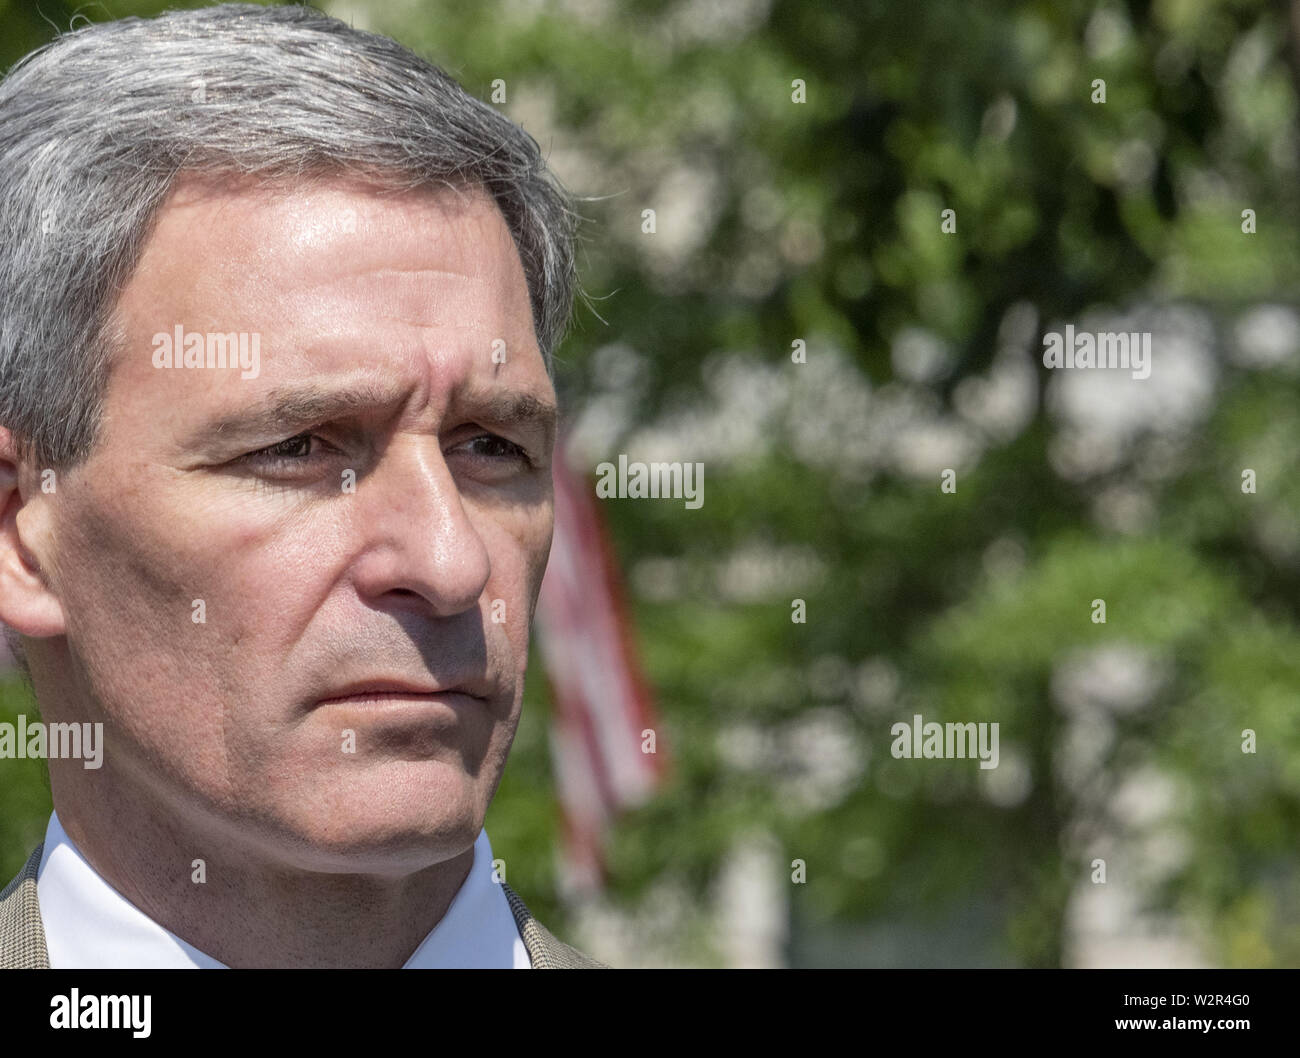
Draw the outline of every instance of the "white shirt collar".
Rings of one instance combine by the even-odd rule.
[[[87,861],[62,828],[56,813],[51,814],[37,876],[37,894],[51,968],[226,968],[220,963],[159,925],[118,893]],[[442,919],[421,943],[402,968],[419,969],[482,968],[531,968],[531,963],[501,885],[493,880],[491,848],[484,828],[475,841],[472,868]]]

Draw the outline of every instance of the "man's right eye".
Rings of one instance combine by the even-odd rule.
[[[262,449],[238,457],[234,462],[240,465],[248,465],[269,471],[299,469],[313,462],[315,457],[324,454],[320,449],[324,443],[321,438],[311,432],[304,432]]]
[[[250,454],[249,458],[288,459],[298,459],[306,457],[310,454],[313,435],[306,432],[287,439],[267,448]]]

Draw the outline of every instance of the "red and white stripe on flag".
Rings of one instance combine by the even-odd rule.
[[[561,885],[572,892],[599,888],[604,881],[604,828],[619,809],[642,803],[655,788],[664,770],[663,746],[654,753],[642,752],[646,729],[659,730],[649,694],[638,665],[619,573],[593,487],[569,468],[563,442],[559,442],[554,463],[555,522],[550,558],[539,596],[536,619],[539,648],[553,694],[552,755],[564,818],[565,863]]]

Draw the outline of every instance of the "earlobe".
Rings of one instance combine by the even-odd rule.
[[[24,464],[10,431],[0,426],[0,620],[26,637],[43,638],[64,634],[66,626],[62,606],[41,565],[40,557],[48,546],[47,522],[51,497],[37,485],[23,491]]]

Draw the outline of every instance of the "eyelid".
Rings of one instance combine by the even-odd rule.
[[[257,464],[270,465],[292,465],[305,466],[317,458],[322,458],[339,451],[338,447],[320,435],[316,428],[308,428],[259,448],[236,457],[231,461],[237,465]],[[484,440],[495,442],[514,450],[503,456],[491,456],[472,452],[466,453],[474,457],[498,461],[516,458],[532,470],[541,466],[528,446],[487,429],[480,428],[481,431],[456,443],[449,451],[454,451]],[[307,454],[295,456],[275,454],[271,450],[305,438],[310,445]]]

